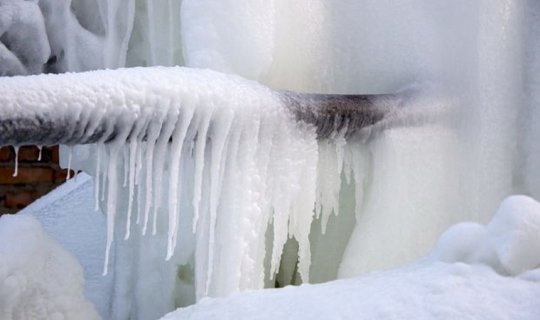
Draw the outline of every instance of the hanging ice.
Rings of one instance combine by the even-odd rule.
[[[510,193],[525,193],[539,197],[538,100],[538,28],[539,2],[535,0],[451,1],[412,0],[388,1],[328,1],[316,0],[222,1],[195,0],[139,1],[121,0],[25,1],[5,0],[0,2],[41,9],[48,37],[40,28],[39,54],[31,59],[37,67],[27,72],[81,70],[132,65],[183,64],[239,74],[275,88],[308,92],[354,93],[395,91],[405,84],[424,79],[435,80],[453,100],[431,99],[415,102],[420,114],[391,121],[362,145],[338,133],[329,134],[331,140],[315,143],[312,127],[293,127],[287,116],[272,114],[283,103],[262,86],[207,71],[193,73],[196,86],[182,87],[189,71],[148,71],[120,71],[118,77],[103,73],[85,75],[87,82],[71,97],[69,92],[79,80],[71,75],[53,91],[20,95],[17,104],[37,106],[44,95],[57,101],[59,114],[67,104],[81,112],[66,136],[99,143],[91,151],[76,148],[74,163],[80,166],[82,157],[96,178],[96,200],[106,196],[119,254],[115,269],[118,283],[114,304],[119,318],[132,311],[143,317],[156,318],[161,311],[192,302],[195,289],[199,296],[226,294],[240,289],[298,283],[297,270],[305,277],[311,254],[310,276],[317,282],[342,277],[398,264],[423,254],[447,226],[462,219],[486,222],[497,204]],[[448,104],[453,105],[454,118],[424,116]],[[50,144],[65,136],[52,130]],[[26,80],[37,87],[45,86],[45,80]],[[45,67],[48,41],[52,53]],[[13,29],[0,39],[5,45]],[[86,105],[104,105],[92,112]],[[146,289],[160,285],[160,293]],[[28,56],[11,50],[17,58]],[[108,133],[119,132],[114,141]],[[112,120],[120,117],[124,125]],[[21,127],[20,137],[28,133]],[[24,23],[36,24],[39,18]],[[94,137],[107,136],[102,142]],[[149,91],[137,89],[148,85]],[[9,86],[7,92],[18,93]]]

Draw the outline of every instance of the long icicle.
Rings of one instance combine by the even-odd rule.
[[[173,255],[176,245],[179,221],[179,215],[178,200],[180,196],[181,184],[181,172],[180,167],[181,163],[182,151],[187,132],[194,115],[194,108],[191,106],[185,106],[183,109],[180,125],[177,126],[173,134],[171,147],[170,160],[171,165],[170,168],[169,191],[169,209],[168,242],[166,260],[169,260]]]

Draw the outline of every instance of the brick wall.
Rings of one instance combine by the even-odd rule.
[[[18,173],[14,178],[15,162],[15,152],[13,147],[4,147],[0,148],[0,215],[7,213],[15,213],[29,204],[36,199],[47,193],[65,181],[67,176],[67,170],[59,168],[59,155],[58,146],[48,147],[42,147],[41,160],[38,161],[39,153],[39,149],[35,146],[24,146],[19,148],[18,157]],[[71,176],[75,175],[72,170]]]

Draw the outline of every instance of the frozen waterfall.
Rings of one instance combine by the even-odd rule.
[[[540,198],[540,148],[536,141],[540,134],[540,1],[500,0],[299,1],[119,0],[26,1],[0,0],[0,73],[4,75],[59,72],[156,65],[187,67],[90,72],[83,82],[77,74],[58,77],[12,78],[33,89],[16,97],[15,88],[0,80],[0,89],[14,94],[0,96],[0,101],[14,101],[17,112],[31,112],[47,99],[56,107],[60,118],[63,110],[76,108],[85,126],[69,127],[70,134],[89,138],[96,128],[113,131],[112,120],[121,127],[114,139],[64,150],[65,155],[72,154],[72,166],[88,171],[95,177],[96,203],[104,208],[109,218],[109,246],[115,245],[113,317],[152,318],[206,296],[221,296],[241,290],[280,286],[304,281],[319,282],[395,266],[426,253],[448,225],[465,220],[486,223],[503,198],[517,192]],[[296,120],[273,90],[343,94],[423,92],[399,106],[397,114],[360,135],[350,137],[339,131],[320,141],[314,126]],[[30,34],[35,41],[22,43]],[[52,85],[45,79],[61,79]]]

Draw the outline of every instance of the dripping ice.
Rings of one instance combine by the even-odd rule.
[[[122,112],[122,124],[115,124],[113,141],[102,141],[92,146],[92,151],[81,152],[81,146],[74,146],[73,162],[95,175],[96,206],[106,207],[108,224],[107,231],[106,266],[113,241],[130,241],[132,237],[163,237],[165,246],[152,254],[181,265],[193,259],[197,297],[219,295],[244,289],[261,288],[278,273],[285,245],[293,237],[298,243],[298,271],[302,281],[309,281],[311,253],[309,236],[313,219],[322,219],[324,226],[331,214],[338,214],[338,196],[341,185],[339,172],[344,171],[355,179],[358,175],[351,166],[352,152],[338,132],[325,142],[318,142],[314,127],[297,121],[288,112],[279,96],[265,87],[238,77],[205,70],[157,67],[148,69],[127,69],[102,77],[107,71],[92,72],[83,79],[73,75],[71,81],[66,81],[62,99],[82,108],[93,99],[82,100],[69,92],[75,92],[80,81],[91,88],[92,94],[100,97],[101,110],[98,119]],[[98,84],[99,80],[115,82],[110,88]],[[116,88],[126,93],[121,97],[114,96]],[[266,236],[269,231],[273,241],[267,245]],[[137,92],[134,88],[149,88],[144,92]]]

